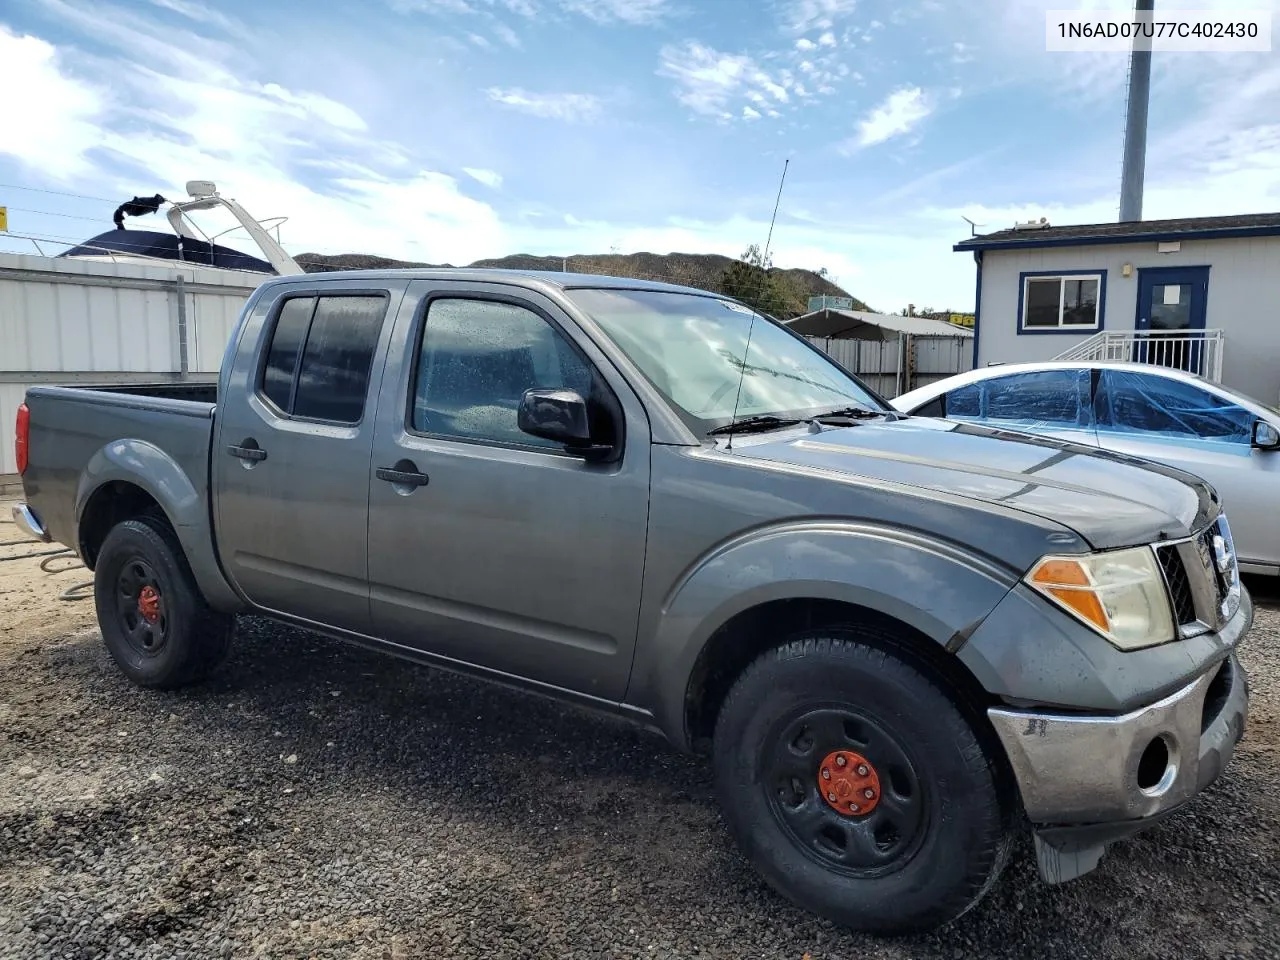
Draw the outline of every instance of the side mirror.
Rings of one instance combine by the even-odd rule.
[[[591,432],[587,401],[576,391],[564,389],[530,389],[524,393],[518,411],[518,426],[523,432],[564,445],[571,452],[593,455],[607,454],[613,447],[608,444],[595,444]]]
[[[1265,450],[1274,450],[1280,447],[1280,430],[1267,421],[1263,420],[1255,420],[1252,429],[1251,445],[1255,448]]]

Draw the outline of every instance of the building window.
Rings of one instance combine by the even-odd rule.
[[[1100,325],[1100,294],[1103,287],[1103,274],[1065,274],[1023,276],[1021,331],[1025,332],[1086,331],[1097,330]]]

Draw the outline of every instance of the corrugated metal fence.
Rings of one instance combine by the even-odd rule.
[[[896,340],[806,337],[809,341],[857,376],[883,397],[890,399],[910,390],[971,369],[973,340],[968,337],[909,336],[904,334]]]
[[[28,386],[44,383],[104,383],[128,381],[214,380],[243,304],[263,278],[257,274],[0,254],[0,494],[14,479],[13,426],[16,412]]]

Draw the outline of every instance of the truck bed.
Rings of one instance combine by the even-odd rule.
[[[118,396],[144,397],[158,399],[190,401],[201,404],[216,404],[218,389],[217,382],[189,382],[183,383],[162,382],[158,383],[138,383],[95,385],[61,388],[83,392],[106,393]]]
[[[208,469],[217,387],[214,383],[143,383],[90,387],[37,386],[28,389],[25,400],[30,416],[29,466],[22,478],[27,500],[38,511],[55,540],[70,545],[77,544],[77,510],[82,478],[95,481],[90,488],[141,461],[148,463],[146,473],[161,483],[188,489],[191,503],[208,494]]]

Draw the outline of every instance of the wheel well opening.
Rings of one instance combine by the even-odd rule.
[[[79,531],[80,553],[85,566],[92,570],[101,547],[111,529],[119,523],[148,513],[168,520],[158,502],[148,493],[137,485],[123,481],[111,481],[98,488],[91,496],[82,515]]]
[[[957,704],[980,728],[987,728],[986,707],[995,702],[963,664],[936,642],[912,626],[876,610],[844,602],[821,599],[789,599],[765,603],[737,614],[714,633],[698,657],[686,692],[685,720],[689,741],[697,752],[708,752],[718,712],[735,680],[759,655],[788,641],[796,633],[828,627],[855,626],[872,630],[868,640],[912,661],[915,666],[946,684],[957,695]]]

